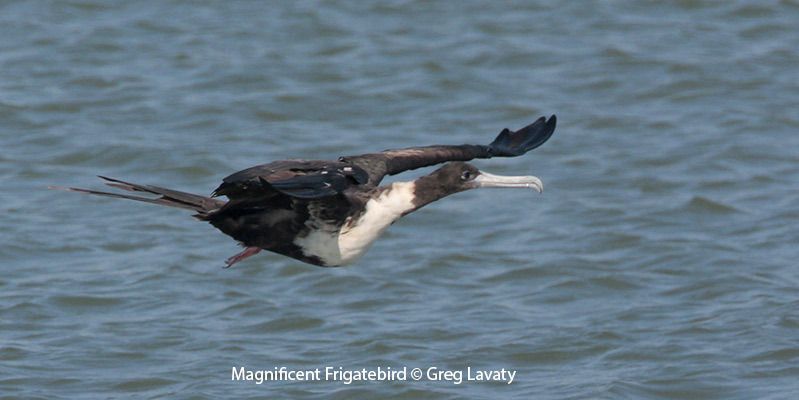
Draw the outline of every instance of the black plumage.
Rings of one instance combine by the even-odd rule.
[[[226,261],[229,266],[264,249],[320,266],[336,266],[354,261],[382,231],[397,218],[452,193],[477,187],[531,187],[540,189],[540,180],[534,177],[499,177],[482,172],[463,162],[478,158],[511,157],[522,155],[546,142],[555,130],[556,120],[554,115],[548,119],[542,118],[515,132],[504,128],[490,145],[440,145],[391,150],[375,153],[341,157],[337,161],[314,160],[284,160],[251,167],[227,176],[209,197],[148,185],[141,185],[103,177],[110,186],[125,190],[157,195],[153,197],[122,194],[75,188],[66,189],[85,193],[129,199],[193,210],[196,218],[207,221],[242,244],[247,249]],[[412,182],[380,186],[384,176],[447,162],[444,167]],[[361,225],[370,223],[380,225],[373,228]],[[220,195],[227,197],[228,201],[219,200]]]

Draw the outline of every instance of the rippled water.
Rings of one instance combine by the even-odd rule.
[[[275,398],[792,398],[799,394],[799,211],[799,2],[687,1],[672,2],[296,2],[262,3],[180,1],[143,3],[85,1],[3,2],[0,8],[0,172],[3,183],[0,229],[0,393],[5,398]],[[514,190],[465,192],[429,206],[395,224],[356,266],[324,270],[275,255],[260,255],[227,271],[220,268],[224,259],[239,250],[230,239],[179,211],[45,190],[51,184],[97,187],[96,173],[207,194],[227,173],[283,157],[328,158],[395,147],[441,143],[488,143],[502,127],[518,128],[543,114],[558,114],[559,128],[550,142],[524,158],[483,160],[475,164],[493,173],[539,175],[548,189],[541,195]],[[518,371],[514,383],[388,382],[231,382],[231,367],[255,369],[373,368],[505,369]]]

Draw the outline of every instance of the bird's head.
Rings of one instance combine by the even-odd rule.
[[[480,188],[529,188],[539,192],[543,192],[543,182],[535,176],[504,176],[491,174],[480,170],[468,163],[462,162],[450,162],[428,175],[419,179],[417,183],[417,194],[427,193],[431,196],[439,198],[462,191]]]

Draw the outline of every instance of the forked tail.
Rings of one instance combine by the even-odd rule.
[[[141,185],[127,182],[102,176],[98,176],[105,181],[107,185],[128,191],[137,192],[142,192],[160,196],[161,197],[147,197],[100,191],[79,188],[65,187],[49,187],[52,189],[57,189],[84,193],[103,196],[128,199],[161,205],[191,210],[196,212],[195,217],[202,220],[206,219],[209,213],[220,208],[226,202],[212,198],[150,185]]]

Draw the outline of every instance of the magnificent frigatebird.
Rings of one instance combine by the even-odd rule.
[[[195,218],[208,222],[240,243],[246,249],[226,260],[227,267],[258,253],[263,249],[288,256],[317,266],[331,267],[349,264],[357,260],[382,233],[386,228],[401,217],[445,196],[474,188],[491,187],[531,188],[540,192],[544,189],[541,180],[534,176],[498,176],[481,171],[464,161],[480,158],[520,156],[546,142],[554,132],[557,118],[553,115],[549,119],[541,118],[518,131],[502,130],[490,145],[439,145],[390,150],[354,156],[341,157],[336,161],[312,160],[283,160],[248,168],[224,178],[222,183],[209,197],[148,185],[135,184],[101,176],[110,186],[129,191],[147,193],[158,197],[130,195],[77,188],[59,188],[72,191],[134,200],[192,210]],[[384,176],[447,162],[438,170],[414,180],[379,186]],[[218,200],[217,196],[227,196],[228,202]]]

